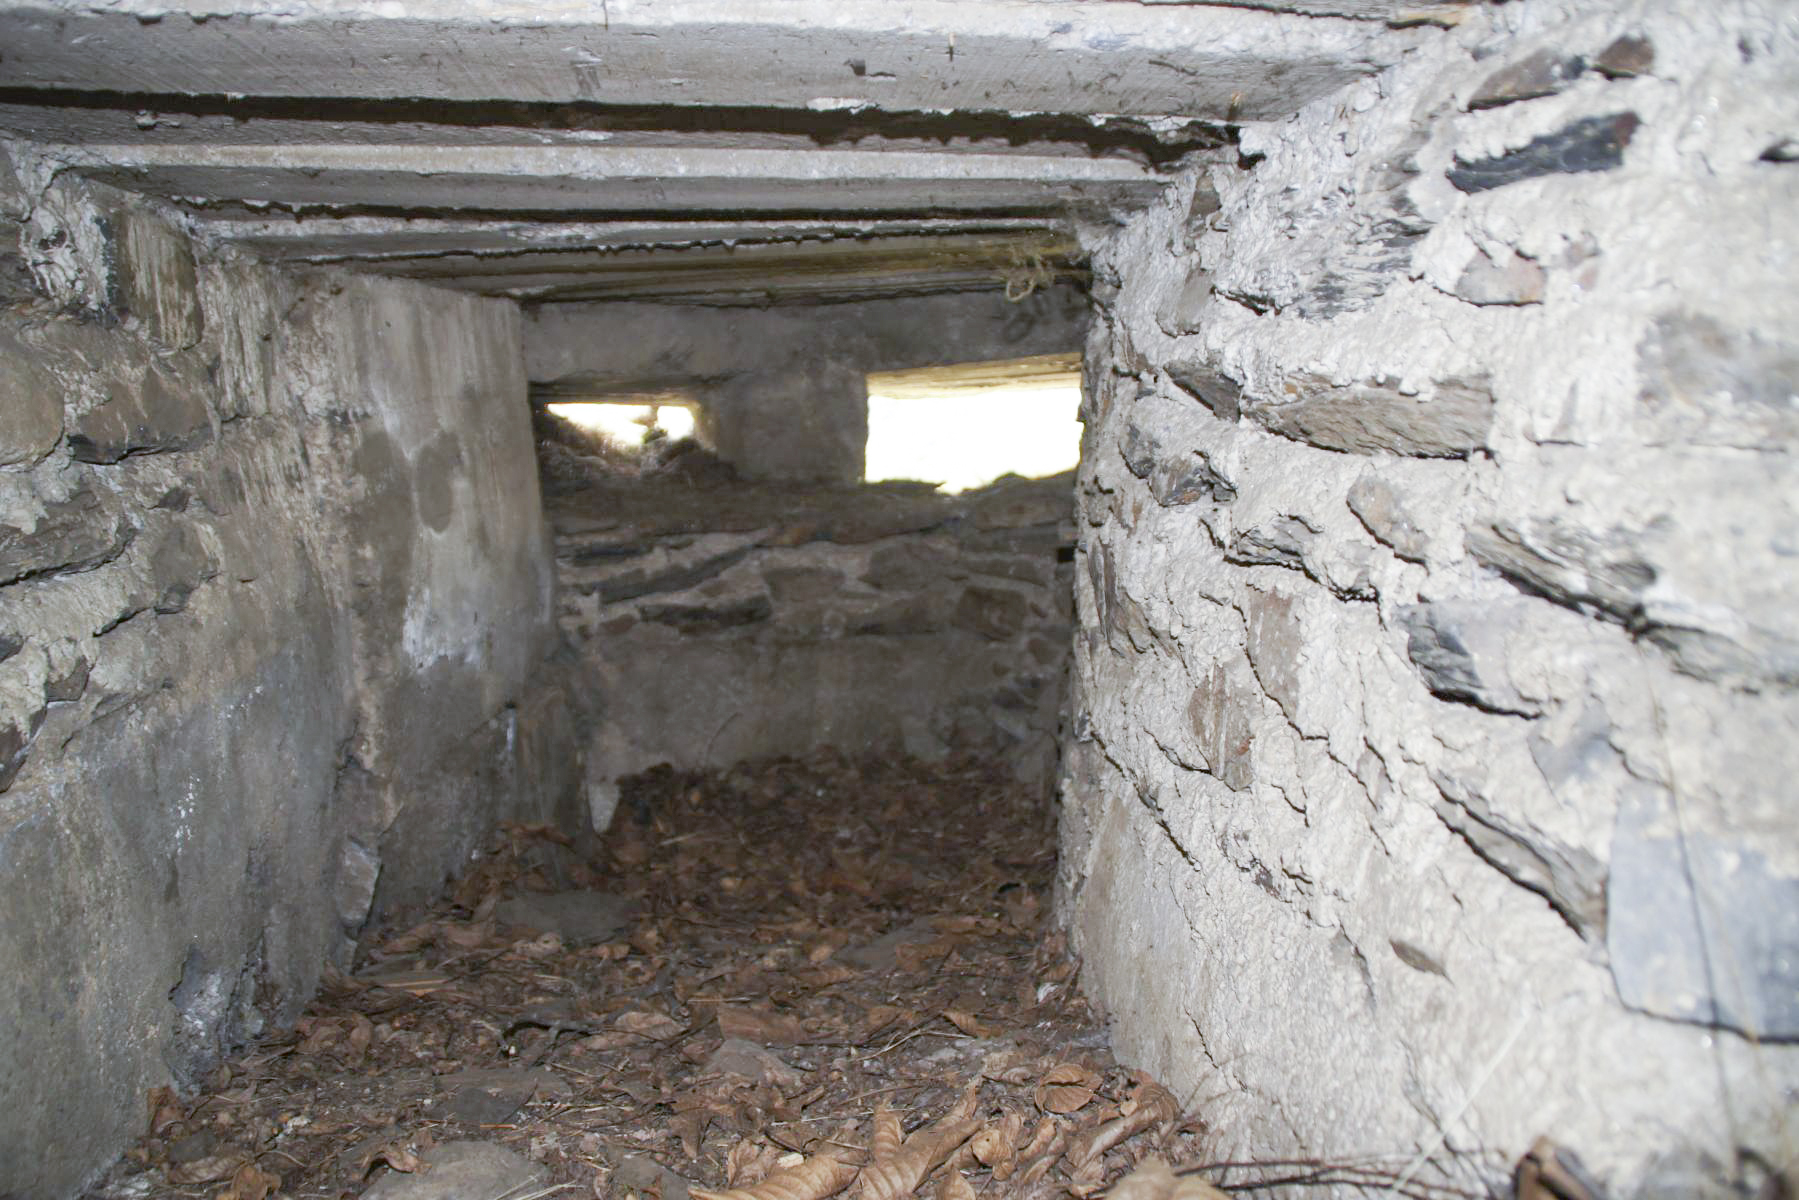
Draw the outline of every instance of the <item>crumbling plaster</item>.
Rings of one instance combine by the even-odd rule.
[[[1074,729],[1065,779],[1062,900],[1092,993],[1111,1009],[1118,1050],[1204,1102],[1225,1158],[1445,1151],[1469,1170],[1508,1160],[1545,1133],[1576,1149],[1629,1196],[1707,1193],[1794,1161],[1799,1029],[1799,846],[1793,821],[1798,480],[1794,464],[1799,184],[1786,149],[1799,119],[1799,31],[1780,4],[1586,6],[1532,1],[1480,9],[1428,49],[1281,122],[1245,129],[1240,160],[1191,171],[1158,209],[1093,243],[1099,315],[1090,344]]]

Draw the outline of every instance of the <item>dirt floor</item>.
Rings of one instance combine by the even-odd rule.
[[[1222,1191],[1269,1194],[1374,1193],[1421,1197],[1486,1194],[1398,1179],[1391,1163],[1207,1163],[1208,1134],[1192,1103],[1112,1061],[1101,1024],[1075,991],[1076,967],[1046,917],[1055,843],[1051,813],[992,763],[847,762],[823,758],[743,766],[721,776],[655,771],[633,780],[596,858],[583,862],[553,830],[507,827],[443,902],[368,933],[352,976],[334,976],[299,1024],[219,1066],[199,1095],[151,1094],[145,1135],[92,1195],[113,1200],[164,1195],[240,1200],[366,1196],[379,1200],[524,1200],[552,1196],[717,1200],[898,1200],[916,1193],[940,1200],[1085,1198],[1109,1188],[1117,1200],[1206,1200]]]

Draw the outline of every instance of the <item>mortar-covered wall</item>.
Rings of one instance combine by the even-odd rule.
[[[1062,901],[1091,990],[1111,1012],[1118,1052],[1203,1103],[1222,1160],[1423,1152],[1492,1174],[1548,1134],[1628,1195],[1691,1195],[1792,1164],[1799,1137],[1799,935],[1799,463],[1799,27],[1786,3],[1522,3],[1481,7],[1400,66],[1311,106],[1290,122],[1245,130],[1242,159],[1190,173],[1168,202],[1095,244],[1099,317],[1089,345],[1074,732],[1066,769]]]
[[[496,818],[545,816],[566,781],[567,717],[555,691],[526,696],[526,682],[552,640],[552,567],[537,490],[515,307],[405,283],[326,275],[294,276],[212,254],[137,200],[57,181],[18,147],[0,212],[15,247],[0,324],[0,1064],[0,1194],[66,1196],[138,1132],[147,1088],[192,1080],[222,1049],[298,1014],[326,962],[343,958],[373,904],[411,900],[442,883]]]
[[[1067,474],[1040,480],[1007,479],[981,490],[948,497],[911,483],[817,490],[729,484],[704,487],[648,480],[567,492],[550,505],[561,574],[560,619],[598,696],[599,723],[586,756],[595,825],[603,829],[613,813],[619,779],[662,762],[693,769],[832,746],[852,756],[907,753],[934,759],[955,750],[999,755],[1046,794],[1054,778],[1057,730],[1065,695],[1071,623],[1072,478]]]
[[[584,392],[677,389],[689,392],[700,403],[702,430],[709,444],[746,479],[849,483],[862,480],[867,432],[866,373],[1074,352],[1084,343],[1087,315],[1086,299],[1073,285],[1058,285],[1009,301],[1000,290],[813,305],[760,308],[618,302],[548,305],[532,309],[524,328],[529,379],[577,399]]]

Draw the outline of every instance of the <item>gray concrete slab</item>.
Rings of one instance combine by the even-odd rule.
[[[73,145],[47,147],[48,153],[107,183],[200,204],[234,201],[298,208],[465,212],[914,213],[1050,211],[1072,202],[1125,207],[1149,200],[1163,185],[1154,171],[1129,161],[986,155],[892,154],[850,150],[615,149],[606,147],[533,147],[175,146]]]
[[[74,0],[39,0],[0,12],[0,87],[263,96],[417,98],[848,109],[1167,114],[1227,119],[1269,119],[1289,115],[1306,102],[1397,59],[1412,39],[1378,24],[1232,8],[1005,0],[973,4],[949,0],[921,0],[901,6],[874,0],[641,0],[605,4],[511,0],[412,0],[378,5],[340,0],[118,0],[101,8]]]

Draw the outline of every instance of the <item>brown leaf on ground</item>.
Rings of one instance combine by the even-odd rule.
[[[279,1176],[263,1170],[253,1163],[245,1163],[235,1172],[228,1187],[215,1196],[215,1200],[263,1200],[280,1189],[282,1182]]]
[[[782,1162],[788,1153],[771,1144],[747,1137],[731,1148],[726,1159],[726,1178],[730,1189],[741,1190],[761,1182],[775,1169],[800,1165],[803,1156],[791,1155],[793,1162]]]
[[[962,1009],[944,1009],[943,1016],[964,1033],[977,1038],[986,1038],[996,1036],[998,1031],[991,1027],[982,1023],[971,1013]]]
[[[978,1129],[980,1123],[972,1117],[952,1112],[951,1116],[908,1137],[898,1151],[884,1157],[877,1157],[863,1170],[856,1194],[859,1200],[897,1200],[910,1195],[930,1172],[941,1163]]]
[[[985,1128],[970,1139],[970,1147],[976,1160],[991,1170],[995,1181],[1004,1182],[1010,1178],[1016,1167],[1019,1144],[1023,1129],[1023,1114],[1011,1111],[996,1125]]]
[[[900,1117],[883,1102],[874,1113],[869,1148],[870,1159],[876,1162],[890,1160],[898,1155],[904,1144],[904,1134]]]
[[[668,1041],[686,1031],[686,1025],[664,1014],[650,1011],[627,1011],[614,1018],[613,1024],[619,1030],[657,1041]]]
[[[393,1170],[408,1174],[418,1173],[429,1169],[416,1152],[401,1139],[376,1145],[356,1158],[361,1176],[365,1177],[376,1162],[384,1163]]]
[[[150,1090],[146,1096],[147,1121],[149,1132],[153,1135],[159,1135],[173,1125],[185,1119],[185,1111],[173,1088],[165,1085]]]
[[[1032,1096],[1038,1107],[1046,1112],[1062,1115],[1075,1113],[1093,1100],[1101,1080],[1097,1073],[1075,1063],[1063,1063],[1047,1072]]]
[[[937,1200],[976,1200],[976,1193],[966,1177],[959,1171],[952,1170],[946,1173],[937,1190]]]
[[[1106,1200],[1228,1200],[1225,1192],[1194,1176],[1177,1176],[1163,1159],[1153,1156],[1146,1159],[1127,1176],[1113,1185],[1105,1194]]]
[[[816,1154],[795,1166],[773,1172],[755,1186],[718,1191],[691,1189],[692,1200],[824,1200],[847,1187],[857,1177],[858,1169],[829,1155]]]
[[[166,1168],[166,1177],[171,1184],[182,1186],[220,1181],[230,1179],[245,1162],[247,1157],[243,1151],[229,1150],[221,1153],[178,1164],[172,1164]]]
[[[1175,1122],[1179,1117],[1179,1105],[1171,1093],[1152,1080],[1143,1078],[1134,1090],[1129,1111],[1083,1134],[1074,1141],[1067,1154],[1069,1165],[1075,1173],[1096,1162],[1105,1152],[1124,1140],[1159,1124]]]
[[[789,1015],[758,1011],[736,1005],[722,1004],[717,1007],[717,1019],[721,1033],[728,1038],[740,1038],[765,1044],[796,1044],[806,1041],[809,1036],[801,1020]]]

